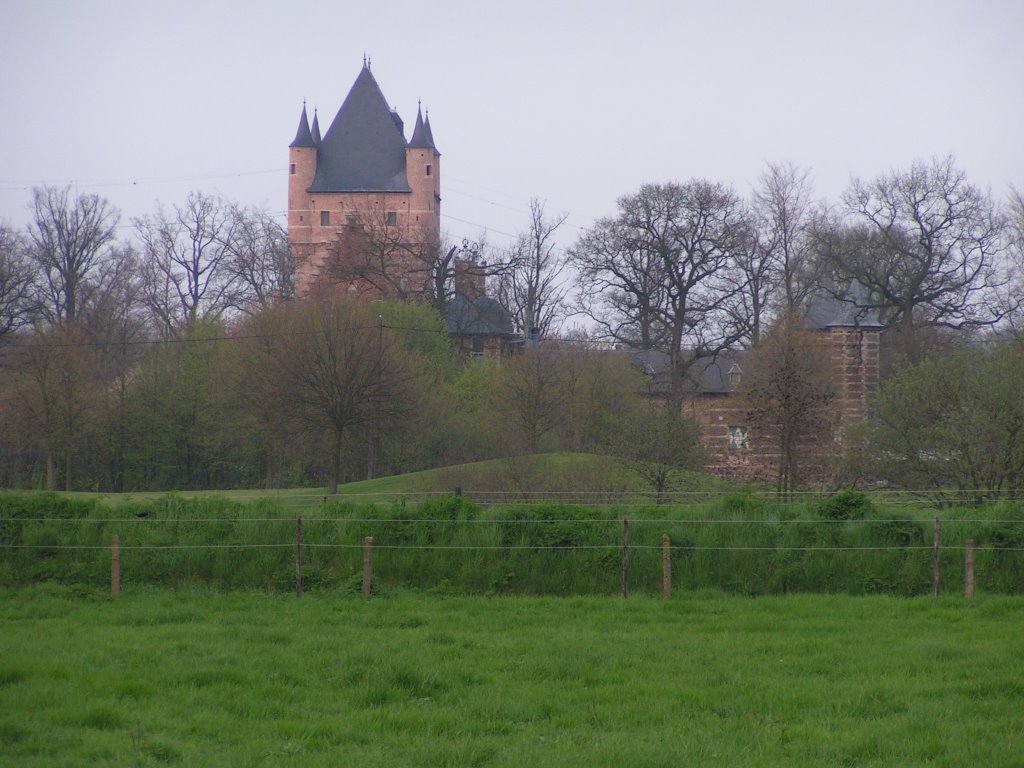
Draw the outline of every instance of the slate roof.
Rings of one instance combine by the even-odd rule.
[[[320,144],[322,140],[316,108],[314,111],[314,116],[311,129],[312,138],[316,145]]]
[[[289,147],[314,148],[316,147],[309,125],[307,117],[306,107],[304,102],[296,135]],[[314,125],[317,121],[314,117]]]
[[[456,294],[448,304],[445,314],[445,323],[447,331],[452,335],[471,336],[513,336],[513,323],[510,314],[494,299],[483,297],[472,300],[460,294]]]
[[[427,148],[437,152],[429,122],[429,113],[425,121],[423,118],[419,107],[412,137],[409,143],[409,148]]]
[[[736,389],[730,383],[730,374],[736,372],[742,376],[749,350],[736,349],[719,352],[715,357],[704,358],[693,363],[687,372],[694,391],[706,394],[727,393]],[[635,367],[650,377],[652,391],[667,391],[669,387],[669,367],[670,359],[668,353],[652,350],[634,352],[630,360]]]
[[[406,172],[406,142],[403,134],[401,121],[388,105],[368,66],[364,66],[319,145],[317,169],[309,192],[410,192]]]
[[[823,290],[811,297],[804,317],[809,328],[816,329],[851,327],[878,329],[884,327],[879,319],[877,310],[870,306],[870,301],[865,290],[861,284],[854,279],[840,299],[832,293]]]

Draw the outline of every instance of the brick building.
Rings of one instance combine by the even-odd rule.
[[[877,392],[879,380],[879,343],[882,326],[875,311],[867,307],[859,286],[851,285],[845,302],[823,293],[811,302],[805,317],[806,326],[815,333],[828,355],[833,397],[831,404],[832,426],[802,448],[803,478],[810,482],[827,482],[842,451],[842,436],[845,430],[864,420],[869,398]],[[696,363],[691,373],[693,393],[684,404],[685,413],[700,426],[702,442],[708,453],[707,471],[749,480],[774,481],[778,458],[773,448],[750,422],[749,407],[742,396],[744,375],[750,356],[749,350],[728,350],[709,360]],[[660,390],[659,377],[667,375],[667,355],[648,351],[634,357],[635,364],[651,376],[654,392]]]
[[[310,125],[304,104],[296,134],[289,147],[288,203],[288,238],[296,263],[296,293],[301,297],[320,291],[371,299],[385,296],[414,299],[431,294],[434,265],[438,264],[441,235],[440,153],[436,147],[429,118],[419,108],[410,140],[405,140],[404,123],[396,110],[389,106],[366,61],[327,131],[321,136],[317,114]],[[453,260],[452,295],[448,297],[445,323],[458,348],[466,356],[506,354],[520,347],[508,311],[486,295],[485,269],[471,258]]]
[[[304,104],[295,138],[289,146],[288,237],[296,262],[296,289],[299,297],[322,288],[356,295],[413,294],[421,290],[426,277],[423,267],[425,250],[440,247],[440,155],[434,141],[429,119],[418,110],[411,138],[406,141],[403,122],[397,111],[390,107],[366,62],[326,132],[321,136],[317,114],[310,125]]]

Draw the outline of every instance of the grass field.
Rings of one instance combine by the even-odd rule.
[[[600,503],[612,498],[633,497],[639,499],[651,493],[650,488],[621,461],[609,456],[563,452],[531,455],[483,461],[348,483],[338,487],[338,497],[355,501],[382,501],[450,493],[457,487],[480,501],[511,500],[568,494]],[[218,497],[241,501],[272,498],[296,510],[317,507],[326,493],[323,487],[308,488],[219,490],[215,491],[176,491],[177,495],[187,498]],[[747,487],[726,479],[689,471],[679,471],[675,477],[675,487],[682,492],[725,492]],[[86,500],[97,500],[109,506],[159,499],[165,492],[108,493],[107,492],[62,492],[65,497]]]
[[[668,602],[647,598],[450,598],[400,592],[366,601],[329,592],[294,599],[249,592],[130,591],[117,601],[90,589],[42,585],[0,593],[0,766],[137,766],[679,766],[684,764],[758,766],[1024,766],[1024,598],[984,596],[976,601],[822,596],[739,598],[713,594],[681,595]]]

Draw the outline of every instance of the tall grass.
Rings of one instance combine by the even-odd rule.
[[[400,593],[385,599],[361,600],[324,592],[295,600],[242,592],[139,590],[116,601],[95,590],[47,585],[0,593],[0,766],[338,766],[617,766],[740,765],[744,766],[1020,766],[1024,728],[1020,659],[1024,649],[1024,600],[984,595],[977,601],[802,596],[753,600],[702,593],[666,603],[656,599],[546,598],[467,599]]]
[[[681,590],[718,589],[737,594],[820,593],[918,595],[931,591],[933,511],[878,507],[865,497],[845,495],[822,501],[782,504],[743,494],[688,506],[584,507],[550,504],[479,507],[462,498],[443,497],[416,504],[371,505],[332,500],[304,513],[302,528],[303,588],[357,590],[360,586],[364,538],[373,537],[373,574],[377,590],[405,587],[455,593],[560,595],[613,594],[620,590],[622,517],[630,517],[630,591],[651,594],[661,590],[663,534],[669,535],[674,586]],[[246,503],[215,497],[189,499],[173,496],[112,506],[54,496],[3,495],[0,499],[0,585],[21,585],[43,581],[100,586],[109,583],[111,537],[120,537],[122,578],[126,585],[203,585],[218,589],[258,589],[281,593],[294,589],[295,516],[284,503],[272,499]],[[958,508],[942,510],[942,590],[951,594],[962,590],[964,540],[976,540],[976,581],[979,591],[1024,594],[1024,508],[1007,502],[982,508]]]

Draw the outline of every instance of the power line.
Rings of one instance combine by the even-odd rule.
[[[236,178],[275,173],[285,174],[287,168],[278,168],[259,170],[229,172],[225,173],[181,176],[149,177],[131,177],[119,179],[77,180],[69,180],[57,183],[41,181],[0,180],[0,189],[7,191],[23,189],[27,190],[35,187],[56,186],[77,186],[89,188],[100,188],[133,186],[155,184],[213,180],[227,178]]]

